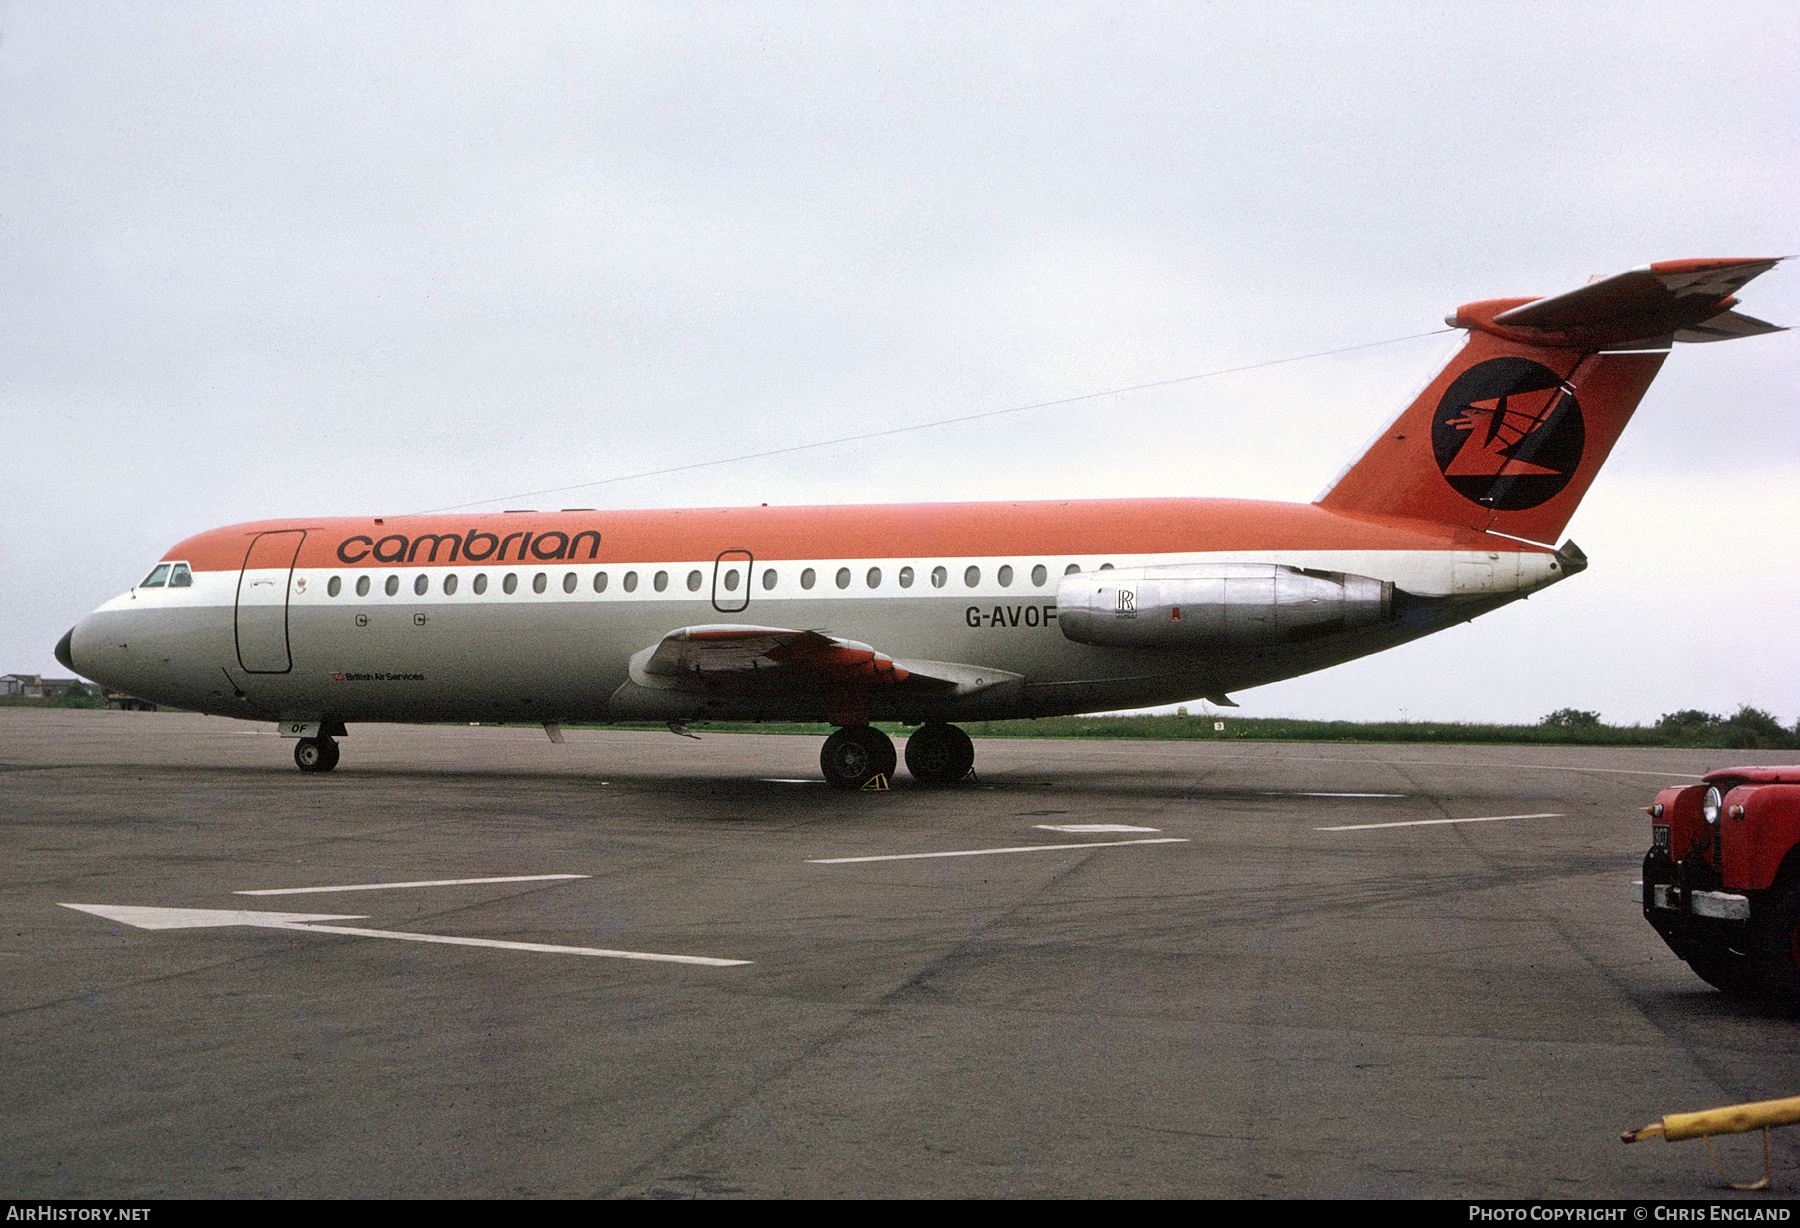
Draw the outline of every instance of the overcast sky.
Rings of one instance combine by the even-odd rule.
[[[455,505],[640,507],[1184,495],[1310,500],[1442,363],[1461,334],[1437,335],[1245,373],[848,445],[520,499],[530,492],[1429,332],[1460,302],[1555,292],[1655,259],[1800,253],[1800,6],[1784,3],[1123,5],[229,4],[0,3],[0,411],[8,471],[0,540],[0,672],[61,673],[50,652],[60,634],[188,534],[264,517],[400,513]],[[1591,570],[1535,598],[1409,647],[1237,697],[1248,715],[1529,721],[1569,705],[1624,723],[1680,708],[1766,707],[1790,725],[1800,716],[1800,332],[1677,350],[1570,526]],[[1800,260],[1751,283],[1743,311],[1800,325]]]

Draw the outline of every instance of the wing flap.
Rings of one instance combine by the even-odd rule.
[[[632,682],[650,689],[740,696],[827,693],[835,695],[890,687],[939,699],[954,699],[1023,680],[1020,674],[984,666],[923,660],[898,661],[867,644],[810,630],[722,624],[681,628],[669,633],[656,645],[635,655],[629,665]]]
[[[854,683],[881,685],[905,681],[908,672],[896,669],[892,658],[863,643],[826,635],[817,631],[741,625],[706,625],[678,629],[666,635],[660,643],[632,658],[631,677],[641,685],[657,688],[710,688],[751,682],[779,690],[809,680],[841,686]]]

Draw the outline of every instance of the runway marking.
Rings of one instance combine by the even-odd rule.
[[[1132,845],[1164,844],[1190,842],[1185,838],[1163,838],[1032,846],[1022,846],[969,850],[820,859],[808,859],[808,864],[844,864],[916,859],[963,857],[1015,853],[1023,853]]]
[[[501,949],[719,967],[746,965],[754,961],[579,947],[394,931],[321,924],[326,921],[363,919],[361,915],[300,914],[230,910],[116,906],[61,903],[65,907],[145,929],[166,929],[244,926]]]
[[[154,930],[227,926],[271,926],[291,929],[302,923],[342,920],[363,919],[364,914],[299,914],[234,910],[198,909],[134,906],[116,906],[61,903],[60,906],[128,924],[138,928]]]
[[[1433,767],[1462,767],[1595,772],[1611,774],[1645,775],[1698,781],[1700,773],[1682,773],[1636,769],[1614,769],[1568,764],[1509,764],[1504,762],[1419,760],[1289,755],[1265,755],[1253,752],[1236,752],[1216,756],[1228,760],[1253,759],[1276,765],[1292,762],[1313,762],[1382,765],[1390,764]],[[1192,751],[1164,749],[1145,745],[1126,751],[1091,750],[1087,752],[1092,757],[1134,759],[1191,755]]]
[[[238,890],[234,894],[258,896],[413,888],[462,885],[583,879],[591,876],[580,874],[544,874],[515,876],[357,884],[272,889]]]
[[[1318,797],[1325,798],[1378,798],[1382,799],[1403,798],[1406,794],[1389,793],[1326,792],[1263,791],[1261,795],[1270,796]]]
[[[1037,829],[1052,831],[1068,834],[1092,834],[1138,832],[1145,833],[1154,833],[1161,830],[1157,828],[1119,824],[1039,824],[1033,826]]]
[[[1313,829],[1317,831],[1349,831],[1433,825],[1439,825],[1564,817],[1557,813],[1530,814],[1460,818],[1446,818],[1324,827]]]

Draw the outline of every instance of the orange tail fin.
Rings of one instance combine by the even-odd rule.
[[[1604,279],[1555,298],[1492,300],[1465,305],[1446,321],[1471,333],[1465,347],[1357,462],[1317,502],[1328,511],[1425,519],[1552,544],[1565,526],[1669,352],[1671,342],[1712,341],[1781,330],[1733,311],[1734,292],[1778,259],[1668,261]]]

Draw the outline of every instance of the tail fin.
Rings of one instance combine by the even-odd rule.
[[[1666,357],[1670,343],[1720,340],[1782,330],[1734,311],[1736,290],[1777,263],[1778,259],[1667,261],[1601,280],[1555,298],[1493,300],[1467,304],[1446,321],[1470,332],[1464,348],[1378,440],[1317,502],[1330,511],[1424,519],[1549,543],[1558,537]]]

